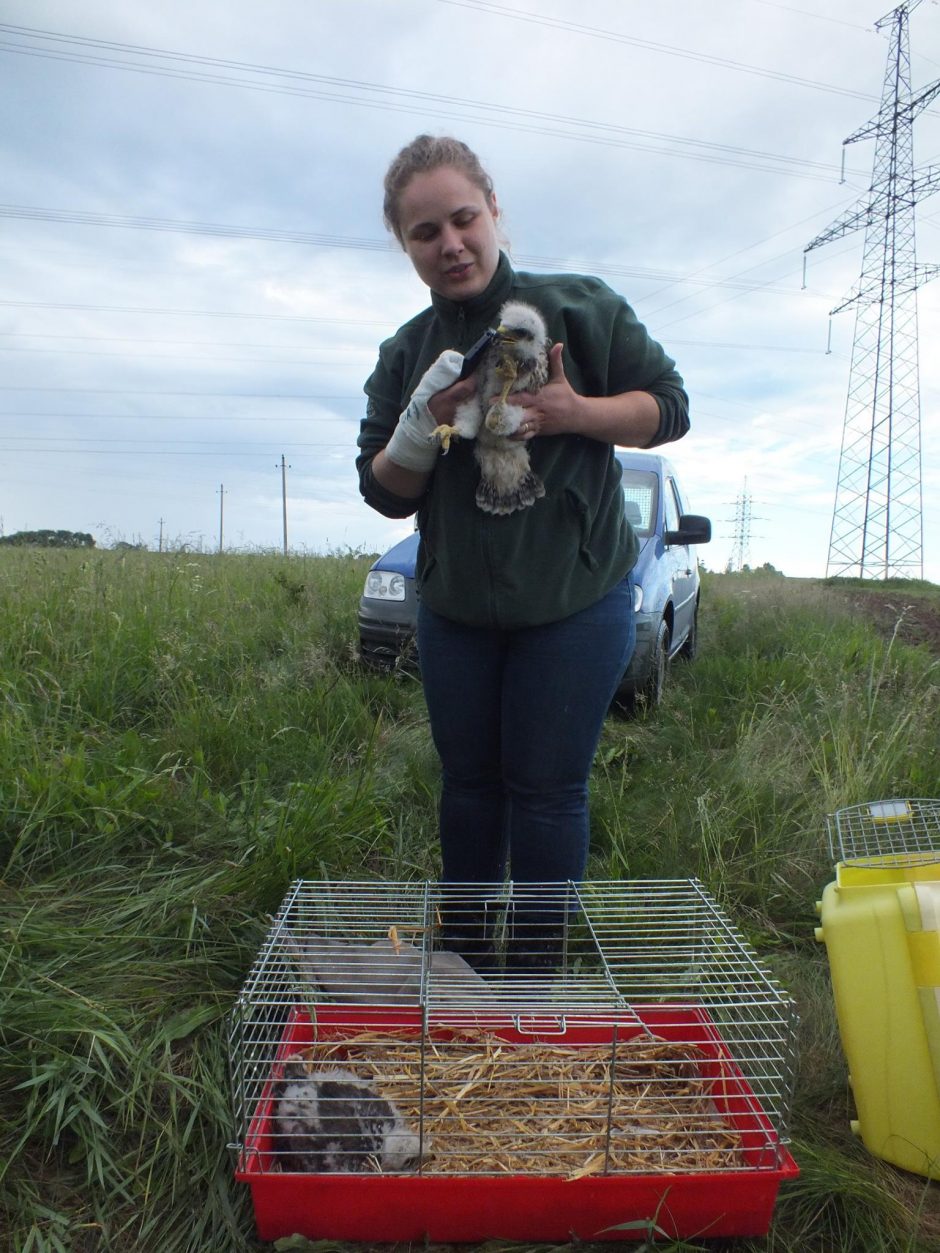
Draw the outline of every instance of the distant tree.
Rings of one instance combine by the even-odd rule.
[[[751,567],[749,564],[745,563],[737,570],[733,568],[729,559],[724,571],[725,574],[745,574],[763,576],[770,576],[785,577],[782,571],[777,570],[771,563],[766,562],[757,567]]]
[[[0,536],[0,545],[81,548],[95,548],[95,539],[91,534],[61,530],[42,529],[37,531],[20,531],[7,536]]]

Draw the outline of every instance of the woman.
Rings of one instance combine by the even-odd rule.
[[[444,884],[500,882],[508,867],[515,883],[558,883],[583,877],[589,848],[588,777],[606,712],[631,654],[634,642],[632,569],[638,552],[637,538],[625,520],[615,444],[648,448],[683,436],[688,428],[688,401],[674,363],[648,335],[626,303],[601,281],[587,276],[516,274],[498,244],[499,209],[491,180],[472,151],[458,140],[421,135],[399,153],[385,176],[385,219],[431,294],[431,305],[381,345],[377,367],[364,387],[369,401],[358,442],[361,493],[370,505],[389,518],[416,514],[421,538],[416,571],[419,594],[418,649],[432,735],[442,763],[440,833]],[[497,318],[510,297],[540,310],[552,341],[548,381],[537,393],[514,395],[526,418],[515,438],[527,441],[532,468],[545,484],[545,497],[504,517],[484,513],[474,501],[479,473],[470,441],[456,441],[445,457],[429,435],[437,425],[452,424],[457,406],[475,393],[476,379],[457,380],[463,354]],[[490,949],[488,929],[478,913],[449,923],[451,945],[482,966]],[[553,910],[544,908],[537,921],[544,951],[554,956]]]

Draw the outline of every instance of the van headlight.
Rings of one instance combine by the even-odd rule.
[[[373,570],[368,573],[365,582],[364,597],[390,601],[405,601],[405,578],[402,574],[380,570]]]
[[[643,604],[643,588],[639,583],[635,583],[633,590],[633,610],[635,614],[641,611]]]

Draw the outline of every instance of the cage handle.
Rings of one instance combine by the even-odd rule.
[[[550,1025],[539,1025],[539,1020],[534,1014],[524,1019],[520,1013],[514,1016],[514,1025],[517,1032],[523,1034],[548,1036],[553,1035],[564,1036],[567,1032],[566,1017],[562,1015],[556,1018],[547,1018],[543,1021]],[[530,1022],[533,1026],[523,1025]]]

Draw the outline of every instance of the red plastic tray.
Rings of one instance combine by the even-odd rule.
[[[761,1236],[768,1231],[780,1183],[799,1174],[795,1161],[781,1144],[706,1013],[696,1006],[633,1007],[640,1020],[661,1038],[698,1044],[708,1059],[703,1070],[713,1082],[712,1100],[741,1136],[746,1168],[717,1171],[596,1176],[573,1180],[548,1175],[476,1176],[287,1173],[272,1168],[269,1085],[262,1096],[236,1169],[236,1179],[250,1186],[259,1238],[267,1241],[298,1233],[311,1239],[383,1243],[427,1240],[438,1243],[481,1242],[492,1239],[548,1242]],[[278,1054],[279,1060],[322,1038],[337,1039],[365,1028],[420,1031],[421,1011],[397,1008],[318,1007],[316,1032],[305,1010],[293,1012]],[[611,1041],[615,1017],[605,1014],[592,1023],[589,1015],[578,1015],[560,1037],[557,1018],[545,1015],[543,1035],[537,1021],[528,1018],[521,1034],[516,1016],[486,1016],[485,1026],[512,1042],[539,1040],[585,1044]],[[624,1039],[637,1020],[625,1017],[617,1035]]]

